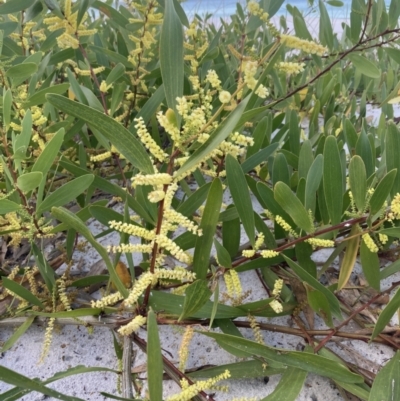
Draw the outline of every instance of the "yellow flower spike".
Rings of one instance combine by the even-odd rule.
[[[184,372],[188,357],[189,357],[189,346],[194,334],[194,331],[193,326],[187,326],[184,333],[180,347],[178,352],[179,358],[179,371]]]
[[[132,334],[134,332],[138,331],[140,327],[146,324],[147,318],[143,316],[139,315],[132,319],[131,322],[126,325],[122,326],[118,329],[119,334],[124,336],[128,336]]]
[[[376,253],[380,250],[379,249],[369,234],[370,233],[366,233],[362,235],[362,238],[365,244],[371,252]]]

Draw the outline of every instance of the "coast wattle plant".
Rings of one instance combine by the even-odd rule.
[[[331,379],[342,393],[370,401],[396,399],[398,352],[372,380],[370,373],[339,357],[325,345],[338,338],[375,342],[399,349],[396,335],[382,334],[400,305],[399,287],[398,239],[400,235],[400,135],[393,107],[399,101],[400,28],[398,0],[391,0],[388,11],[382,0],[352,0],[349,19],[343,21],[339,34],[333,28],[326,6],[342,6],[341,1],[318,1],[319,33],[313,37],[308,28],[309,21],[295,6],[287,5],[288,19],[281,10],[283,0],[239,3],[234,14],[226,19],[195,15],[190,21],[177,0],[100,1],[96,0],[8,0],[0,5],[1,156],[0,229],[4,252],[0,274],[0,325],[24,321],[0,349],[6,353],[35,320],[45,321],[42,361],[51,350],[52,333],[57,324],[108,325],[124,345],[115,344],[123,386],[123,399],[161,401],[210,400],[232,380],[250,376],[239,367],[246,363],[254,378],[282,374],[280,383],[267,400],[295,400],[310,372]],[[221,348],[242,360],[193,372],[188,369],[188,358],[195,332],[214,339]],[[0,380],[15,387],[1,394],[1,399],[17,399],[33,390],[65,400],[79,400],[46,387],[47,381],[32,380],[0,365]],[[70,273],[74,255],[83,240],[96,250],[108,273],[75,277]],[[147,389],[134,395],[131,374],[132,342],[147,354]],[[160,346],[158,325],[184,326],[175,365]],[[276,348],[265,342],[264,332],[270,330],[299,336],[308,343],[303,352]],[[266,291],[250,303],[251,290],[242,285],[242,272],[254,271]],[[360,314],[389,294],[393,295],[375,320]],[[181,392],[163,398],[163,371],[181,387]],[[58,374],[56,380],[77,373],[110,369],[79,366]],[[330,248],[331,256],[319,267],[311,256],[320,248]],[[268,324],[259,318],[290,317],[292,327]],[[95,236],[86,225],[90,218],[102,224],[103,232]],[[53,259],[44,251],[47,243],[56,243],[60,255]],[[102,246],[99,238],[112,232],[120,241]],[[357,289],[360,300],[355,308],[346,294]],[[368,118],[371,105],[381,111],[377,122]],[[253,340],[246,339],[238,328],[251,328]],[[315,313],[327,327],[314,329]],[[353,319],[361,330],[355,333],[346,327]],[[337,270],[329,269],[337,255],[340,260]],[[392,285],[384,287],[381,280],[392,277]],[[64,261],[68,268],[59,274],[57,269]],[[383,268],[382,255],[392,262]]]

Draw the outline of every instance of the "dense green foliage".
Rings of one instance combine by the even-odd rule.
[[[278,388],[266,400],[295,400],[309,372],[331,378],[341,390],[368,401],[398,399],[397,353],[372,382],[364,370],[345,363],[325,347],[334,336],[346,336],[339,330],[354,318],[363,329],[373,323],[358,315],[399,285],[381,289],[381,281],[399,272],[400,264],[397,260],[382,269],[379,255],[397,255],[400,213],[400,132],[394,120],[393,105],[400,102],[399,2],[392,0],[388,11],[383,0],[353,0],[349,20],[343,23],[341,33],[335,33],[323,0],[317,6],[320,15],[319,34],[314,38],[308,29],[309,21],[296,7],[287,5],[290,21],[279,15],[282,0],[249,1],[246,8],[239,5],[229,20],[214,21],[210,15],[189,20],[178,0],[101,1],[97,0],[10,0],[0,5],[1,161],[0,234],[11,252],[28,243],[36,265],[28,266],[13,257],[1,267],[0,318],[5,322],[17,317],[27,319],[1,349],[6,352],[38,317],[48,317],[43,353],[51,352],[51,334],[55,323],[102,314],[111,318],[124,317],[116,331],[148,353],[149,394],[151,401],[162,401],[163,370],[183,387],[182,393],[167,400],[206,400],[206,391],[222,379],[248,377],[240,363],[187,374],[184,367],[194,325],[211,328],[200,332],[237,357],[246,358],[253,376],[283,374]],[[99,253],[108,273],[74,278],[67,271],[60,277],[55,272],[56,264],[45,257],[44,242],[63,232],[63,261],[70,262],[82,237]],[[309,342],[304,352],[277,349],[264,344],[262,332],[273,328],[257,322],[257,317],[272,317],[290,315],[299,328],[290,331]],[[34,390],[63,400],[79,400],[50,390],[45,384],[66,376],[101,369],[77,367],[46,381],[31,380],[0,366],[0,379],[16,387],[0,396],[12,400]],[[158,330],[158,323],[186,325],[178,368],[162,353]],[[398,341],[382,332],[400,305],[400,296],[396,292],[368,334],[353,338],[380,342],[398,349]],[[240,283],[241,272],[256,270],[269,296],[261,294],[257,302],[248,302]],[[365,278],[359,284],[360,295],[368,291],[369,298],[356,308],[344,301],[346,291],[354,285],[350,276],[359,261]],[[77,294],[101,282],[105,290],[89,305],[80,302]],[[320,247],[330,247],[333,253],[321,268],[310,257]],[[120,246],[103,247],[97,239],[111,232],[120,234]],[[314,314],[318,314],[330,330],[322,338],[314,328]],[[85,223],[92,218],[104,225],[104,231],[95,237]],[[253,328],[255,341],[246,340],[236,326]],[[339,274],[327,272],[334,258],[341,255]],[[109,207],[111,197],[124,206],[123,214]],[[381,112],[377,121],[370,121],[371,104]],[[124,396],[133,400],[131,389],[124,388]],[[234,320],[239,317],[248,317],[248,324]],[[341,1],[327,1],[340,8]],[[116,343],[117,357],[123,353]]]

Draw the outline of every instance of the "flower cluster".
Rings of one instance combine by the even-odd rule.
[[[125,325],[120,327],[118,330],[119,334],[123,335],[124,336],[128,336],[134,332],[138,331],[140,327],[146,324],[146,317],[139,315],[138,315],[133,319],[129,323]]]
[[[281,63],[277,63],[277,68],[281,71],[287,74],[299,74],[299,73],[304,71],[305,64],[304,63],[286,62],[279,62]]]
[[[265,239],[264,234],[260,232],[255,243],[254,249],[246,250],[242,251],[242,256],[249,258],[253,257],[255,255],[256,251],[258,251],[263,244]]]
[[[180,347],[178,352],[179,356],[179,369],[183,372],[185,368],[186,364],[189,354],[189,346],[194,334],[194,331],[193,326],[187,326],[184,333]]]
[[[244,77],[244,81],[248,87],[248,88],[253,90],[255,89],[257,84],[257,79],[256,81],[255,76],[257,72],[257,67],[258,65],[256,61],[247,61],[245,62],[244,63],[243,69]],[[257,88],[255,92],[258,96],[262,98],[266,98],[269,94],[268,89],[264,86],[260,84]]]
[[[135,127],[137,131],[137,134],[141,141],[144,145],[154,157],[160,161],[165,161],[168,156],[157,144],[151,136],[147,130],[145,123],[142,117],[138,118],[133,119],[136,123]]]
[[[326,247],[324,248],[334,247],[335,243],[333,240],[329,240],[317,238],[310,238],[305,241],[306,242],[312,245],[313,248],[320,247]]]
[[[247,317],[248,320],[250,324],[250,326],[253,331],[254,337],[257,343],[264,345],[266,345],[265,344],[259,325],[255,317],[254,316],[249,314]]]
[[[224,275],[224,279],[226,286],[228,295],[232,298],[239,298],[242,292],[242,288],[239,276],[237,272],[233,269],[229,269]]]
[[[275,215],[275,222],[282,227],[285,231],[289,232],[292,236],[296,238],[297,236],[297,234],[292,228],[281,216],[277,215],[276,217]]]
[[[166,401],[188,401],[195,397],[199,392],[210,388],[214,386],[219,381],[228,379],[230,377],[230,373],[227,369],[225,372],[213,378],[208,379],[203,381],[199,381],[189,386],[185,386],[180,393],[169,397],[167,397]]]
[[[296,49],[306,52],[304,53],[315,54],[321,56],[329,50],[325,47],[312,41],[301,39],[297,37],[283,34],[279,37],[281,38],[281,43],[290,48]]]
[[[57,36],[57,42],[60,48],[67,48],[71,47],[75,49],[79,48],[79,36],[89,36],[94,34],[98,31],[95,29],[88,30],[81,27],[81,25],[87,18],[87,14],[84,15],[81,22],[79,26],[77,21],[78,15],[78,11],[72,13],[71,9],[72,7],[72,0],[65,0],[64,13],[63,12],[64,18],[61,18],[57,16],[45,18],[43,22],[50,26],[48,27],[49,31],[53,32],[62,29],[64,32],[60,35]]]
[[[362,238],[365,244],[371,252],[376,253],[380,250],[371,237],[368,233],[366,233],[362,235]]]

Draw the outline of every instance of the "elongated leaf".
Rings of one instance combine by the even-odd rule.
[[[319,0],[320,19],[319,30],[319,35],[321,43],[322,44],[329,47],[331,50],[333,47],[333,30],[330,18],[326,9],[325,5],[323,1]]]
[[[263,162],[267,161],[268,157],[274,153],[278,148],[279,147],[279,143],[273,143],[267,147],[260,150],[244,161],[241,165],[241,167],[244,173],[246,173],[250,171]]]
[[[53,289],[55,285],[55,275],[53,270],[48,263],[43,253],[35,243],[32,243],[32,251],[35,257],[36,263],[43,279],[50,293],[52,293]]]
[[[398,290],[394,296],[386,306],[380,314],[371,336],[371,340],[375,339],[379,335],[389,322],[396,312],[400,307],[400,290]]]
[[[87,175],[79,177],[71,181],[59,188],[51,194],[45,198],[45,200],[41,203],[36,212],[39,216],[43,211],[49,210],[53,207],[62,206],[73,200],[90,186],[95,176],[91,174],[87,174]]]
[[[29,316],[21,326],[19,326],[17,330],[5,341],[3,345],[0,349],[0,352],[5,352],[11,348],[18,340],[29,328],[33,322],[35,318],[34,316]]]
[[[380,370],[375,379],[372,386],[368,401],[379,401],[386,400],[395,401],[398,397],[400,393],[400,353],[398,350],[390,361]]]
[[[11,384],[20,388],[27,389],[41,393],[55,398],[56,399],[68,401],[84,401],[83,399],[76,397],[68,396],[61,393],[55,390],[53,390],[45,386],[41,383],[37,381],[29,379],[29,378],[18,373],[3,366],[0,366],[0,380],[6,383]]]
[[[360,236],[356,235],[360,229],[358,225],[353,225],[349,235],[350,239],[347,242],[346,250],[342,262],[340,269],[338,283],[338,290],[340,290],[346,285],[349,278],[354,268],[355,263],[357,256],[359,245],[360,240]]]
[[[2,278],[2,283],[4,287],[21,297],[27,301],[32,304],[41,307],[39,308],[43,308],[43,305],[40,300],[27,289],[23,286],[16,282],[5,277]]]
[[[150,296],[149,305],[157,312],[159,311],[168,314],[179,316],[181,315],[183,309],[184,297],[177,295],[153,290]],[[214,319],[228,319],[241,316],[246,316],[247,313],[240,309],[228,305],[218,304],[217,311]],[[212,301],[208,301],[203,307],[191,316],[193,318],[208,319],[212,313],[214,305]],[[276,316],[276,314],[271,314],[271,316]]]
[[[177,209],[177,211],[185,216],[189,217],[203,204],[207,197],[211,184],[212,183],[208,183],[202,186],[191,195],[189,196],[187,200],[182,203]]]
[[[200,225],[200,229],[202,229],[203,235],[197,238],[194,254],[193,263],[193,270],[196,274],[197,278],[201,279],[206,277],[207,273],[210,254],[214,236],[222,202],[222,197],[223,193],[221,181],[217,177],[213,182],[210,188],[205,207]]]
[[[18,204],[7,199],[1,199],[0,202],[0,215],[3,214],[10,213],[16,211],[21,208],[21,205]]]
[[[38,68],[36,64],[34,63],[22,63],[9,68],[6,72],[6,76],[12,79],[14,84],[14,85],[19,82],[31,76],[36,72]]]
[[[400,133],[398,129],[395,124],[389,124],[389,126],[386,135],[386,142],[385,146],[387,171],[396,169],[398,173],[395,179],[390,193],[392,198],[398,193],[400,192],[400,158],[398,157],[400,150]]]
[[[163,366],[160,342],[156,317],[154,312],[150,310],[147,319],[147,330],[148,334],[147,343],[147,368],[148,386],[150,398],[153,401],[162,401]]]
[[[29,172],[31,173],[26,173],[22,175],[17,178],[17,185],[19,189],[25,193],[29,192],[39,186],[40,182],[42,181],[43,175],[41,172]]]
[[[281,254],[290,267],[302,281],[304,281],[316,290],[317,290],[324,294],[330,305],[332,314],[341,319],[341,314],[339,302],[332,292],[320,283],[300,266],[295,262],[283,254]]]
[[[208,287],[208,281],[204,279],[200,280],[197,280],[193,283],[189,285],[185,291],[185,295],[183,309],[181,316],[179,317],[179,321],[193,315],[195,313],[202,308],[205,303],[210,299],[212,293]]]
[[[371,252],[365,242],[361,241],[360,251],[360,255],[361,263],[363,270],[365,276],[370,286],[379,292],[380,292],[380,264],[378,254],[375,252]]]
[[[70,86],[70,84],[68,83],[64,83],[62,84],[54,85],[44,89],[38,91],[28,98],[27,102],[23,104],[23,108],[28,108],[37,105],[42,104],[46,102],[46,95],[51,93],[56,94],[62,94],[66,92]]]
[[[112,70],[109,74],[106,79],[106,84],[109,85],[113,84],[114,82],[124,75],[125,71],[125,68],[123,64],[119,63],[112,69]]]
[[[331,224],[336,224],[340,222],[342,213],[343,203],[343,198],[342,194],[343,186],[343,177],[340,156],[337,143],[335,137],[331,136],[328,136],[325,141],[324,150],[323,177],[323,186],[325,197],[326,205],[328,209],[329,216],[331,220]]]
[[[11,89],[9,89],[3,92],[3,123],[5,127],[6,130],[8,130],[11,120],[12,97],[12,94]]]
[[[224,267],[227,268],[231,268],[232,264],[230,255],[228,251],[224,246],[220,244],[220,242],[215,239],[214,241],[214,245],[216,249],[217,253],[217,257],[219,265]]]
[[[230,220],[223,221],[222,228],[222,235],[223,245],[225,249],[227,249],[232,259],[235,257],[239,250],[241,233],[240,220],[238,216]],[[227,213],[231,210],[237,210],[233,205],[229,205],[226,211]]]
[[[177,14],[172,0],[165,0],[165,11],[163,23],[161,30],[160,43],[160,64],[166,98],[169,108],[173,109],[178,117],[176,105],[176,97],[182,97],[183,92],[184,70],[183,45],[183,29],[182,24]]]
[[[243,171],[238,161],[233,156],[228,154],[226,158],[226,169],[229,189],[238,213],[243,225],[245,231],[252,245],[255,246],[255,227],[252,202],[250,197],[250,193],[247,184]]]
[[[378,213],[381,209],[390,193],[395,179],[397,174],[397,169],[393,169],[386,174],[379,183],[371,197],[370,201],[370,205],[371,209],[370,211],[371,217]]]
[[[56,94],[49,94],[45,96],[52,105],[68,114],[81,119],[100,132],[106,139],[110,141],[123,156],[134,166],[143,172],[150,174],[154,172],[150,158],[140,141],[133,136],[129,131],[116,121],[110,117],[88,106],[78,103]]]
[[[305,380],[307,376],[307,372],[303,370],[289,367],[282,376],[282,377],[277,386],[271,394],[261,400],[262,401],[295,401],[297,398],[304,384]]]
[[[198,370],[194,372],[189,373],[188,376],[192,378],[211,378],[223,373],[228,369],[230,373],[230,379],[256,378],[259,377],[271,376],[275,374],[279,374],[284,373],[286,369],[273,368],[262,363],[262,361],[256,360],[252,360],[248,361],[242,361],[235,363],[221,365]]]
[[[340,380],[349,383],[362,383],[364,378],[350,371],[342,365],[336,362],[324,357],[310,353],[277,349],[235,336],[223,334],[205,332],[201,332],[201,334],[215,339],[222,348],[229,347],[238,351],[250,357],[257,356],[295,368],[301,369],[307,372],[328,377],[334,380]]]
[[[16,13],[20,11],[25,10],[32,6],[35,2],[37,0],[8,0],[7,3],[0,5],[0,15],[11,14]]]
[[[306,211],[310,210],[314,216],[316,205],[316,194],[320,185],[321,180],[323,175],[323,155],[318,155],[315,159],[310,168],[307,175],[305,193],[305,204],[304,204]]]
[[[306,210],[301,202],[293,192],[286,184],[282,182],[278,182],[275,186],[274,191],[274,195],[275,199],[282,207],[291,217],[297,226],[306,232],[310,233],[314,231],[314,227]]]
[[[111,280],[115,285],[120,293],[125,297],[129,296],[126,288],[120,279],[109,257],[105,248],[95,240],[91,232],[82,221],[71,212],[66,209],[58,207],[53,207],[51,211],[52,215],[57,219],[66,224],[85,237],[89,242],[97,251],[100,255],[104,261],[109,272]]]
[[[79,365],[72,368],[57,373],[48,379],[47,379],[40,383],[43,385],[49,384],[58,380],[71,376],[84,373],[97,372],[112,372],[118,374],[119,372],[114,370],[102,367],[87,367]],[[4,400],[10,401],[14,401],[19,399],[23,396],[33,391],[29,389],[27,390],[21,389],[17,387],[10,390],[1,395],[4,396]]]
[[[215,149],[219,146],[221,142],[227,138],[233,131],[241,116],[246,107],[249,97],[245,98],[239,105],[229,116],[224,122],[220,124],[216,130],[210,136],[207,141],[203,144],[197,149],[177,172],[176,177],[182,175],[189,170],[190,170],[200,163],[203,160]]]
[[[125,18],[122,14],[113,7],[110,5],[98,0],[93,3],[92,6],[93,7],[97,9],[115,22],[119,25],[124,28],[129,24],[129,20]]]
[[[355,155],[352,158],[349,165],[349,176],[350,186],[352,193],[354,201],[358,210],[362,212],[365,207],[366,196],[367,192],[366,177],[366,171],[364,163],[360,156]]]
[[[354,65],[359,72],[371,78],[380,78],[381,74],[380,70],[378,69],[376,65],[365,57],[362,56],[358,54],[352,53],[347,56]]]

